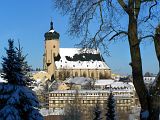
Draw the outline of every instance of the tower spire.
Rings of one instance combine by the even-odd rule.
[[[53,26],[52,17],[51,19],[50,26],[50,30],[53,30]]]

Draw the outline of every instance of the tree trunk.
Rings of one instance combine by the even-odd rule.
[[[160,70],[156,78],[156,79],[153,84],[153,85],[150,89],[150,95],[151,93],[150,100],[150,120],[159,120],[160,106],[160,95],[159,97],[160,93]],[[156,30],[156,33],[154,37],[154,43],[156,54],[158,60],[159,66],[159,70],[160,68],[160,26],[158,26]]]
[[[159,74],[157,76],[154,87],[155,87],[154,92],[153,90],[154,93],[152,94],[156,95],[160,95],[160,25],[159,25],[156,30],[156,33],[154,37],[154,42],[156,54],[159,65]]]
[[[148,91],[145,85],[143,80],[142,63],[141,58],[140,49],[137,30],[137,21],[134,17],[133,15],[129,15],[129,20],[128,33],[128,37],[130,49],[131,59],[131,64],[130,64],[132,68],[133,82],[134,85],[141,105],[141,112],[140,119],[143,120],[147,120],[147,116],[144,116],[144,113],[147,113],[149,108],[148,103],[149,98]]]
[[[154,42],[156,54],[159,64],[159,70],[160,68],[160,25],[159,25],[156,30],[155,39],[154,37]]]
[[[156,96],[152,95],[154,96],[150,96],[150,107],[149,112],[150,116],[149,114],[149,120],[159,120],[160,104],[159,105],[160,97],[160,96],[154,95]]]

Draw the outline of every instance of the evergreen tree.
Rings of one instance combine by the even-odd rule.
[[[3,59],[2,68],[3,74],[2,72],[2,77],[8,81],[8,83],[15,84],[17,83],[15,82],[19,82],[15,79],[17,78],[16,74],[16,70],[15,72],[17,66],[16,59],[16,52],[14,48],[13,41],[11,40],[7,41],[9,42],[9,48],[7,49],[5,48],[7,56],[2,58]]]
[[[100,108],[98,104],[96,104],[96,106],[94,110],[95,118],[92,120],[101,120],[102,119],[101,116],[101,112]]]
[[[110,94],[108,98],[107,109],[106,120],[116,120],[115,115],[115,100],[113,95],[111,91]]]
[[[33,120],[37,119],[39,120],[43,120],[43,118],[38,109],[39,107],[39,103],[37,98],[35,94],[31,89],[27,87],[28,80],[25,75],[26,75],[27,63],[25,60],[25,58],[22,54],[22,50],[20,49],[16,51],[14,47],[14,43],[13,40],[8,40],[9,46],[9,47],[6,51],[7,56],[2,58],[3,59],[2,66],[3,73],[2,77],[8,82],[6,83],[0,83],[0,108],[0,118],[4,120]]]
[[[19,42],[19,46],[20,47],[16,48],[17,55],[16,59],[18,67],[19,66],[17,71],[19,71],[19,78],[21,82],[24,82],[21,84],[28,85],[32,82],[31,79],[30,80],[28,76],[26,76],[27,74],[30,70],[31,69],[29,65],[28,67],[28,64],[26,60],[26,56],[22,55],[22,49],[20,45],[20,44]]]

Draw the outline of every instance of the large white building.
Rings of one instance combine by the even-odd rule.
[[[94,106],[98,103],[103,106],[103,104],[105,108],[106,107],[107,99],[109,95],[110,91],[110,90],[75,90],[57,90],[49,93],[49,108],[53,108],[54,109],[58,108],[62,108],[62,109],[69,103],[73,104],[76,98],[78,100],[80,105],[83,106]],[[135,93],[133,90],[129,89],[119,89],[115,90],[115,89],[112,91],[115,97],[116,102],[117,106],[116,104],[118,110],[131,110],[135,105],[136,104]]]
[[[105,62],[99,50],[92,49],[88,49],[88,48],[82,50],[81,48],[60,48],[60,39],[59,41],[60,34],[56,32],[53,28],[53,22],[50,23],[51,26],[49,31],[45,33],[45,47],[43,63],[43,68],[52,76],[54,76],[54,78],[62,80],[68,77],[76,77],[80,76],[94,78],[94,79],[109,78],[111,77],[111,70]]]

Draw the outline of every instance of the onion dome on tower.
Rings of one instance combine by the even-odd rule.
[[[49,32],[46,32],[44,36],[45,36],[45,40],[48,40],[59,39],[60,35],[59,33],[54,30],[53,26],[53,22],[51,20],[50,24],[50,28]]]

